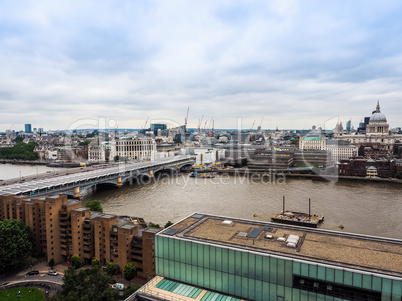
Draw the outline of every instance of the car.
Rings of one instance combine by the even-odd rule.
[[[57,272],[53,270],[49,270],[48,273],[48,275],[56,276],[59,274]]]
[[[34,275],[39,275],[39,271],[37,270],[32,270],[26,273],[27,276]]]
[[[112,286],[113,289],[120,290],[124,290],[124,284],[118,283],[114,284]]]

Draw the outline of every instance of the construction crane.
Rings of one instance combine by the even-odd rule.
[[[200,120],[199,118],[198,128],[198,132],[200,136],[201,134],[200,129],[203,118],[203,114]]]
[[[187,112],[187,114],[185,120],[185,127],[187,130],[188,119],[189,111],[190,107],[188,107]]]
[[[263,116],[260,123],[259,129],[259,133],[261,133],[262,125],[264,118],[264,116]]]
[[[207,120],[206,120],[204,125],[203,132],[204,133],[205,133],[206,123],[207,125]]]
[[[255,123],[256,120],[254,120],[253,124],[250,130],[250,136],[252,133],[252,131],[254,127]]]
[[[141,129],[145,129],[149,120],[149,117],[148,117],[143,128]]]

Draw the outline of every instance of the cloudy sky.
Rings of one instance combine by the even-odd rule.
[[[243,128],[250,128],[256,119],[255,128],[264,116],[262,128],[309,128],[314,124],[329,128],[338,118],[345,123],[350,117],[355,126],[375,108],[378,99],[391,127],[402,126],[402,1],[313,1],[251,1],[178,1],[174,0],[146,1],[127,0],[79,1],[30,1],[0,0],[0,130],[12,129],[21,130],[25,122],[48,130],[87,127],[102,116],[119,128],[142,128],[147,118],[182,123],[190,106],[189,127],[197,127],[199,118],[215,119],[215,128],[237,128],[237,117],[242,117]]]

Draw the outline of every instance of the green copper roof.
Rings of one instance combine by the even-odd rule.
[[[304,137],[303,140],[322,140],[322,137]]]

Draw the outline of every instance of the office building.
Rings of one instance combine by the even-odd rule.
[[[158,130],[162,131],[167,129],[167,125],[165,124],[151,124],[150,126],[150,130],[153,131],[153,132],[155,136],[158,135]]]
[[[118,155],[120,159],[135,160],[150,160],[152,152],[156,151],[156,143],[154,139],[150,138],[124,138],[120,139],[116,139],[112,140],[111,144],[110,155],[110,160],[113,160]]]
[[[57,263],[70,261],[72,255],[77,254],[84,265],[90,263],[93,257],[98,258],[102,264],[112,261],[122,270],[128,262],[133,262],[137,268],[137,275],[149,279],[155,275],[154,248],[154,238],[159,228],[149,228],[142,218],[137,218],[92,212],[88,207],[82,207],[81,201],[74,199],[68,199],[67,195],[62,194],[54,196],[47,197],[7,196],[0,196],[0,219],[15,219],[22,220],[30,229],[33,236],[33,255],[40,257],[46,256],[48,262],[52,257]]]
[[[155,244],[156,268],[157,276],[128,300],[190,300],[182,297],[189,297],[196,300],[271,300],[292,301],[307,300],[311,301],[326,300],[401,300],[402,292],[402,240],[377,237],[279,224],[201,214],[193,214],[157,234]]]
[[[25,124],[25,133],[32,133],[32,131],[31,124]]]

